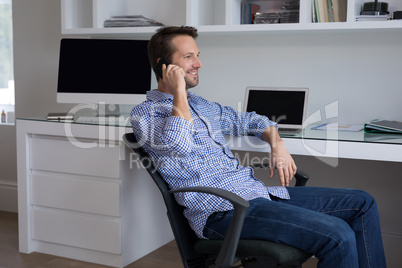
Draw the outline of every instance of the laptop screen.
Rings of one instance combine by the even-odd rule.
[[[307,98],[308,88],[256,88],[248,87],[246,95],[246,111],[250,112],[254,111],[259,114],[267,116],[271,120],[277,122],[279,127],[287,127],[301,128],[303,124],[305,117],[307,102]]]

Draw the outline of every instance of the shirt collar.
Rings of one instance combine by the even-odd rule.
[[[167,93],[162,92],[155,89],[146,92],[147,100],[154,101],[173,100],[173,96]],[[187,91],[188,99],[190,100],[196,96],[195,94],[189,91]]]
[[[173,100],[173,96],[169,94],[165,93],[162,92],[155,89],[156,90],[151,90],[146,92],[147,100],[154,101],[161,101],[170,99]]]

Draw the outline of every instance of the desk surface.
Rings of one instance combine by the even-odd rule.
[[[363,131],[357,132],[335,131],[313,130],[309,127],[299,134],[295,136],[281,136],[291,154],[302,155],[308,155],[318,157],[329,157],[387,161],[398,162],[402,162],[402,134],[393,134],[367,133]],[[243,137],[236,137],[228,136],[226,139],[232,149],[246,151],[267,152],[270,150],[268,144],[253,136]],[[31,117],[29,118],[19,118],[19,120],[25,120],[46,122],[53,123],[61,123],[110,126],[117,127],[131,128],[129,121],[123,122],[102,123],[88,122],[76,122],[50,121],[43,117]]]
[[[393,134],[371,133],[367,133],[363,131],[356,132],[340,131],[312,130],[310,127],[296,136],[281,136],[287,138],[301,139],[328,140],[334,140],[346,142],[360,142],[369,143],[392,144],[397,144],[402,145],[402,134]]]
[[[327,131],[319,130],[313,130],[310,128],[295,136],[281,136],[291,154],[298,155],[302,155],[318,157],[342,158],[398,162],[402,162],[402,134],[365,133],[364,131],[356,132]],[[259,139],[251,136],[252,137],[227,137],[226,139],[232,149],[244,151],[250,151],[265,152],[270,150],[268,145]]]

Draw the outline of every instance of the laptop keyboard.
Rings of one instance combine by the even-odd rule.
[[[296,135],[300,133],[301,131],[301,129],[280,129],[278,130],[279,134],[288,135]]]

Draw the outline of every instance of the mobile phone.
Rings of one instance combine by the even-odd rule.
[[[162,69],[162,65],[165,64],[166,66],[167,67],[170,63],[166,58],[162,57],[159,61],[157,65],[155,66],[154,70],[157,76],[159,76],[162,80],[163,78]]]

